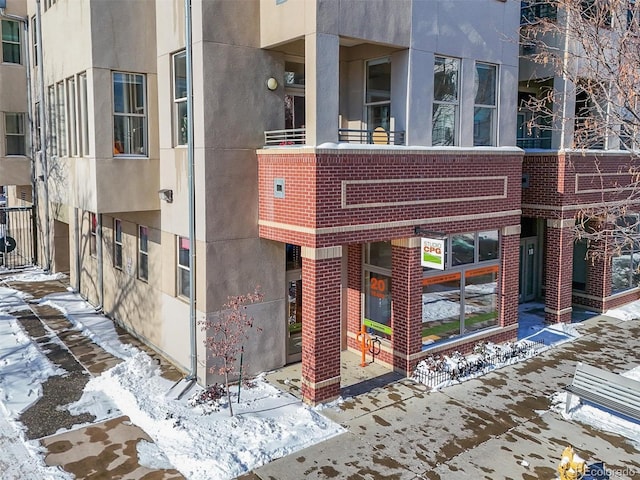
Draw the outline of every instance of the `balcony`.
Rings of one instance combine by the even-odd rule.
[[[529,137],[525,138],[517,138],[517,146],[525,150],[530,149],[551,149],[551,138],[532,138]]]
[[[338,129],[339,143],[345,143],[371,145],[397,145],[401,146],[405,145],[405,131],[386,131],[379,127],[374,130]],[[306,144],[306,128],[265,131],[265,147],[269,147],[298,146]]]

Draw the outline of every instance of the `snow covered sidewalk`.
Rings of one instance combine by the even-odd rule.
[[[123,343],[110,320],[96,313],[92,307],[71,291],[60,291],[58,279],[33,271],[4,277],[5,287],[0,288],[0,407],[2,435],[13,432],[6,454],[0,453],[3,478],[67,479],[71,471],[78,478],[95,472],[100,464],[122,473],[133,467],[123,460],[108,460],[127,451],[135,465],[160,474],[158,478],[219,479],[233,478],[265,463],[343,432],[342,428],[292,396],[276,389],[259,378],[241,392],[241,402],[233,406],[237,416],[231,418],[224,404],[218,409],[189,403],[190,394],[178,401],[170,391],[175,382],[163,377],[157,361],[133,345]],[[46,396],[50,380],[63,381],[74,377],[83,381],[84,387],[75,401],[64,405],[50,405],[50,418],[62,412],[75,423],[55,431],[45,439],[33,438],[33,431],[26,428],[22,421],[39,406],[41,417],[47,414],[41,400]],[[95,344],[101,353],[86,357],[103,363],[107,355],[117,360],[97,371],[81,361],[69,345],[60,340],[61,336]],[[53,346],[62,355],[67,349],[79,364],[80,373],[71,374],[67,355],[64,362],[50,359]],[[47,282],[57,283],[54,293],[34,298],[20,291],[21,287],[33,292],[47,293]],[[51,314],[38,318],[32,314],[42,308],[54,309],[59,319]],[[64,453],[47,457],[47,463],[63,467],[45,466],[44,459],[47,452],[42,443],[49,448],[49,453]],[[35,464],[36,474],[24,474],[25,464]],[[57,330],[63,321],[70,325],[63,332]],[[105,455],[103,461],[96,461],[96,455]],[[27,332],[37,332],[37,338],[32,338]],[[101,445],[101,451],[96,454],[95,445]],[[199,386],[189,393],[198,394]]]

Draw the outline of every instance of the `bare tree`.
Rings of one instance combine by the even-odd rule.
[[[640,210],[640,175],[638,157],[640,150],[640,4],[632,0],[532,0],[523,4],[521,19],[521,47],[524,62],[531,70],[530,95],[520,97],[520,107],[530,112],[526,128],[528,133],[557,131],[560,148],[586,151],[594,149],[621,150],[628,152],[616,159],[614,164],[596,160],[593,165],[594,179],[593,191],[599,191],[600,198],[579,211],[576,217],[575,237],[590,241],[589,255],[593,261],[597,257],[610,258],[640,241],[638,216],[633,214]]]
[[[211,373],[224,375],[225,386],[230,415],[233,416],[232,404],[230,399],[229,376],[235,374],[237,360],[242,351],[244,342],[249,338],[248,334],[254,323],[253,319],[247,312],[247,305],[263,301],[263,294],[257,289],[252,293],[228,297],[228,301],[223,306],[222,311],[218,313],[214,319],[203,322],[203,327],[207,332],[205,343],[208,353],[218,364],[210,369]]]

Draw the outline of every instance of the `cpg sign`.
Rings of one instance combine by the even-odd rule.
[[[445,239],[439,239],[421,238],[421,265],[425,267],[442,270],[445,268]]]

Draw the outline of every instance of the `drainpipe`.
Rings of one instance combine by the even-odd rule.
[[[74,207],[74,239],[76,256],[75,261],[76,288],[76,290],[79,294],[81,290],[81,277],[80,254],[80,223],[78,218],[79,212],[78,207]]]
[[[95,307],[95,311],[102,312],[104,308],[104,292],[103,249],[102,214],[96,214],[97,218],[96,235],[96,246],[98,277],[98,287],[99,305]]]
[[[44,246],[45,260],[44,270],[48,272],[51,268],[50,247],[50,219],[49,190],[48,151],[48,142],[47,131],[48,119],[46,115],[44,81],[44,70],[43,66],[44,62],[43,55],[41,17],[41,4],[40,0],[36,0],[36,16],[37,56],[39,60],[38,67],[38,84],[40,100],[39,105],[40,113],[41,135],[41,160],[43,175],[43,186],[45,217],[45,244]]]
[[[188,211],[189,219],[189,248],[190,261],[189,280],[190,292],[189,296],[190,326],[191,370],[187,379],[193,381],[197,381],[196,308],[195,300],[196,290],[196,281],[195,277],[196,259],[195,250],[196,246],[195,229],[195,197],[194,174],[194,141],[193,118],[193,71],[192,48],[192,27],[191,0],[184,0],[185,16],[185,34],[186,68],[187,108],[187,135],[188,169],[188,187],[189,207]]]

